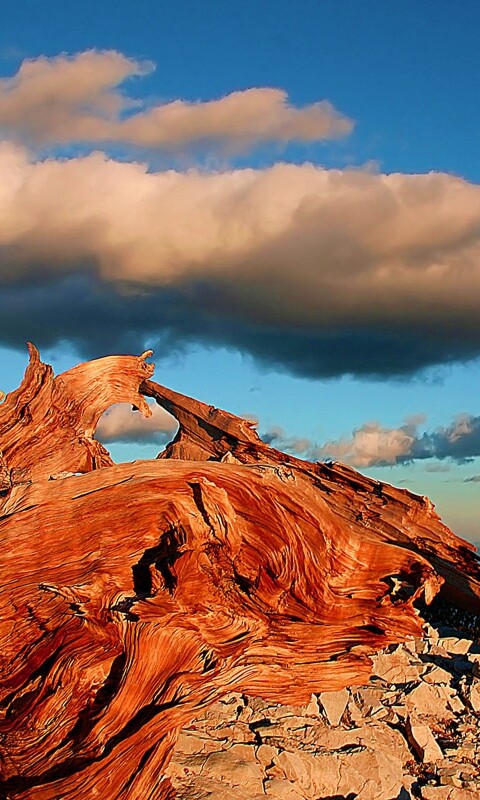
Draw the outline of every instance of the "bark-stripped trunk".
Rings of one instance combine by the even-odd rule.
[[[169,782],[161,778],[179,729],[225,692],[235,690],[290,704],[306,702],[311,693],[336,689],[368,679],[372,652],[421,632],[422,621],[413,604],[422,597],[428,602],[441,590],[447,599],[463,607],[479,611],[480,571],[473,547],[450,532],[440,521],[429,500],[366,478],[342,465],[311,464],[286,455],[261,442],[250,423],[149,381],[154,368],[143,357],[114,356],[81,365],[56,378],[31,346],[31,360],[22,385],[0,405],[0,600],[1,716],[0,720],[1,796],[20,800],[101,799],[157,800],[174,797]],[[177,436],[158,460],[116,465],[93,436],[100,415],[112,403],[128,401],[148,415],[145,396],[152,397],[176,417],[180,426]]]

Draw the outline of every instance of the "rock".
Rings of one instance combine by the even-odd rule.
[[[358,750],[349,752],[314,756],[302,753],[281,752],[276,760],[287,780],[294,784],[307,800],[325,797],[354,795],[357,800],[378,800],[382,798],[397,797],[402,788],[402,762],[390,754],[386,756],[380,751],[375,751],[360,747]]]
[[[385,693],[380,688],[367,686],[359,688],[353,692],[353,695],[357,705],[361,711],[363,717],[371,716],[378,712],[383,710],[382,700]]]
[[[308,716],[318,717],[320,714],[320,709],[317,698],[314,694],[311,694],[311,700],[305,708],[305,714]]]
[[[438,645],[444,648],[448,653],[455,654],[464,654],[468,653],[472,645],[472,641],[465,639],[461,639],[454,637],[445,637],[443,638],[439,638]]]
[[[265,767],[272,763],[278,754],[278,750],[270,745],[261,744],[256,750],[255,755],[256,758],[264,768]]]
[[[470,691],[468,695],[468,699],[474,711],[478,714],[480,714],[480,682],[476,682],[471,685]]]
[[[430,786],[425,786],[421,788],[421,796],[423,800],[478,800],[478,794],[465,789],[461,789],[441,786],[436,787]]]
[[[443,755],[442,751],[436,741],[428,725],[420,723],[416,718],[409,717],[407,724],[407,733],[409,740],[420,758],[424,762],[434,762],[442,759]]]
[[[297,789],[294,784],[283,779],[279,778],[273,778],[267,782],[265,786],[265,795],[273,800],[305,800],[305,794]]]
[[[374,751],[380,750],[385,756],[397,758],[405,765],[411,758],[411,754],[405,737],[402,732],[381,721],[376,720],[363,725],[357,732],[357,740],[360,745],[368,748]]]
[[[373,663],[372,674],[381,678],[391,684],[404,684],[413,681],[418,680],[420,674],[423,670],[423,664],[403,649],[399,648],[393,654],[381,653],[373,657]]]
[[[433,666],[433,667],[424,672],[422,676],[423,681],[430,684],[450,684],[452,680],[452,674],[446,670],[442,668],[437,666]]]
[[[344,713],[350,697],[348,690],[344,689],[336,692],[324,692],[319,695],[319,699],[328,721],[333,726],[338,726]]]
[[[249,798],[253,796],[263,794],[263,787],[264,771],[262,765],[256,758],[254,748],[247,745],[233,744],[225,749],[216,751],[201,757],[191,752],[187,754],[183,753],[172,762],[167,771],[167,775],[172,779],[174,785],[178,788],[182,787],[185,794],[189,786],[190,793],[195,789],[204,789],[216,787],[218,792],[231,792],[231,797],[235,798],[243,792]]]
[[[432,717],[444,721],[453,719],[454,715],[447,705],[450,696],[445,693],[446,687],[442,686],[432,685],[425,683],[420,683],[409,692],[405,697],[405,707],[408,714],[418,716]]]
[[[427,622],[424,626],[424,641],[429,644],[437,643],[439,638],[439,634],[438,629],[433,626]]]
[[[413,639],[403,643],[403,648],[408,651],[413,655],[423,654],[428,648],[428,643],[425,638],[416,637]]]
[[[468,652],[468,658],[469,662],[473,664],[472,674],[477,678],[480,678],[480,654],[477,653],[473,654]]]
[[[444,685],[439,687],[444,694],[445,695],[448,707],[456,714],[460,714],[464,712],[465,706],[461,699],[457,694],[453,688]]]

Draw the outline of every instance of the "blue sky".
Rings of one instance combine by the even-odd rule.
[[[157,206],[145,211],[148,227],[133,227],[127,243],[118,240],[125,223],[109,217],[117,250],[81,249],[74,217],[66,222],[51,198],[36,197],[37,179],[22,160],[24,187],[14,202],[27,207],[26,219],[7,221],[3,240],[0,216],[0,388],[7,392],[18,385],[27,359],[21,342],[32,336],[58,372],[87,355],[125,349],[121,319],[129,320],[133,350],[154,341],[157,380],[233,411],[258,417],[261,432],[283,429],[280,439],[308,439],[312,448],[333,442],[332,455],[341,453],[373,476],[430,496],[447,523],[459,534],[478,541],[479,482],[465,480],[479,473],[480,308],[478,184],[480,180],[480,112],[478,102],[480,8],[476,2],[341,2],[155,2],[80,4],[20,0],[1,4],[0,77],[11,81],[0,98],[0,138],[29,151],[29,163],[38,167],[47,156],[59,166],[45,181],[45,197],[61,171],[60,191],[71,197],[68,214],[84,216],[85,186],[110,188],[113,212],[135,217],[136,198],[150,195],[144,179],[79,158],[100,150],[125,167],[139,160],[153,176],[172,168],[184,176],[193,170],[220,175],[219,187],[234,216],[242,203],[238,227],[225,223],[199,269],[190,250],[158,289],[156,266],[162,257],[155,235]],[[239,148],[226,110],[217,133],[199,141],[194,117],[183,147],[143,145],[138,137],[77,138],[63,128],[67,111],[79,129],[79,108],[64,102],[76,78],[57,85],[58,126],[44,119],[41,135],[33,130],[43,112],[33,104],[28,82],[14,107],[6,96],[19,89],[18,71],[23,61],[93,51],[114,51],[137,63],[153,62],[157,68],[116,81],[122,93],[138,102],[121,111],[121,119],[180,99],[196,105],[261,86],[285,91],[291,108],[302,109],[325,99],[354,126],[351,133],[319,134],[306,139],[299,122],[291,136],[284,136],[281,121],[268,137],[258,137],[258,129],[273,120],[268,110]],[[230,171],[253,169],[256,175],[281,162],[296,165],[302,172],[283,174],[258,188],[260,223],[266,231],[284,198],[292,204],[288,226],[280,228],[286,256],[267,238],[242,261],[245,246],[229,258],[239,230],[253,226],[255,196],[248,205],[231,192]],[[203,246],[198,210],[182,180],[178,187],[182,233],[171,243],[170,260],[190,235]],[[92,280],[97,258],[102,262],[101,287],[120,292],[106,327],[98,323],[104,296]],[[373,421],[377,424],[373,437],[381,450],[361,459],[353,432]],[[340,170],[341,190],[329,199],[332,188],[301,165]],[[115,444],[110,447],[118,459],[155,453],[159,446]],[[340,298],[332,294],[337,270],[352,277]],[[129,299],[118,281],[141,283],[141,293]],[[407,175],[441,172],[441,181],[407,180]],[[13,176],[15,159],[9,150],[0,169]],[[434,457],[427,458],[418,443],[426,432]],[[153,244],[130,256],[136,237]],[[400,173],[385,193],[381,175]],[[67,343],[73,327],[83,328],[75,345]],[[159,224],[168,211],[156,196]],[[140,328],[143,296],[149,324]],[[397,430],[403,438],[387,451],[392,435]],[[212,276],[209,259],[218,260],[220,273]],[[460,435],[466,444],[461,452],[451,448]],[[383,205],[392,203],[391,219],[383,219]],[[415,430],[402,430],[410,417],[416,416]],[[461,430],[453,421],[463,414],[469,418]],[[314,210],[297,220],[308,202]],[[59,255],[60,246],[72,254],[70,260]],[[403,241],[413,237],[406,256]],[[47,217],[48,235],[40,235]]]

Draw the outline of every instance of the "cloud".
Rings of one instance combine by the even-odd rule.
[[[272,427],[261,438],[277,447],[313,460],[337,460],[359,467],[383,466],[408,463],[417,460],[431,459],[450,460],[459,463],[466,463],[480,455],[480,417],[467,414],[459,414],[447,427],[440,427],[433,431],[420,433],[417,427],[425,421],[423,414],[408,418],[403,425],[396,428],[385,428],[375,421],[366,423],[353,431],[352,436],[328,442],[320,446],[307,439],[303,440],[288,437],[280,427]],[[441,464],[430,464],[425,467],[430,472],[448,471],[449,466]],[[477,476],[473,476],[470,480],[477,481]]]
[[[378,422],[371,422],[363,425],[353,433],[352,437],[328,442],[314,450],[316,460],[322,460],[326,458],[342,461],[357,467],[369,467],[373,465],[392,465],[400,462],[410,455],[412,446],[415,440],[414,427],[409,425],[394,429],[382,428]]]
[[[426,472],[433,473],[445,473],[451,471],[451,465],[444,463],[432,462],[434,463],[427,463],[424,468]]]
[[[115,51],[89,50],[72,56],[42,57],[24,61],[14,76],[0,80],[0,130],[6,136],[35,145],[54,145],[72,143],[121,143],[142,147],[178,150],[200,142],[222,143],[229,152],[239,151],[262,142],[316,141],[344,136],[352,131],[353,123],[325,100],[300,108],[290,105],[286,91],[274,88],[254,88],[234,92],[220,99],[203,102],[175,101],[138,109],[141,103],[127,96],[119,87],[128,79],[145,75],[154,69],[152,62],[140,62]]]
[[[466,478],[464,482],[468,483],[471,482],[480,482],[480,475],[473,475],[471,476]]]
[[[170,440],[175,433],[178,426],[175,419],[166,411],[156,404],[151,405],[152,417],[146,418],[138,412],[133,410],[131,405],[122,403],[111,406],[100,418],[96,431],[96,438],[105,443],[112,442],[137,443],[154,442],[164,443]]]
[[[460,463],[464,463],[480,455],[480,416],[475,416],[468,414],[459,414],[449,426],[439,428],[433,432],[423,434],[416,439],[412,447],[411,454],[412,458],[419,459],[434,457],[438,459],[450,458]]]
[[[313,443],[307,438],[289,436],[281,426],[270,426],[266,431],[261,434],[261,437],[264,442],[280,450],[288,452],[298,456],[307,456],[313,451],[314,447]]]
[[[220,172],[149,172],[144,164],[119,162],[100,153],[69,159],[30,160],[24,148],[4,143],[0,148],[0,342],[19,347],[29,337],[43,347],[66,338],[75,342],[85,356],[133,346],[135,352],[146,339],[168,348],[189,341],[239,348],[267,364],[302,375],[321,377],[348,373],[369,376],[407,375],[430,365],[477,357],[480,352],[480,187],[448,174],[389,175],[282,164],[263,170],[243,169]]]
[[[317,457],[321,455],[347,462],[357,467],[368,467],[376,465],[398,464],[411,461],[435,458],[441,460],[448,458],[459,463],[465,463],[480,455],[480,418],[469,414],[459,414],[450,425],[428,432],[418,433],[418,423],[409,421],[398,428],[384,428],[376,422],[367,424],[354,431],[351,439],[343,439],[336,442],[328,442],[316,451]]]

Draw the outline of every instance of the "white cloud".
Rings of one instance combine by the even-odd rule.
[[[415,437],[409,426],[401,428],[383,428],[377,421],[363,424],[359,429],[354,431],[352,437],[328,442],[321,447],[315,449],[315,456],[318,461],[327,458],[348,463],[356,467],[369,467],[377,464],[392,465],[400,461],[410,454]]]
[[[217,100],[190,102],[179,100],[138,109],[141,104],[125,95],[119,87],[126,79],[144,75],[154,68],[152,62],[140,62],[115,51],[90,50],[71,56],[41,57],[23,62],[15,76],[0,80],[0,131],[16,139],[40,145],[87,142],[92,143],[113,142],[145,147],[178,150],[195,143],[212,141],[223,144],[229,151],[238,151],[261,142],[316,141],[344,136],[352,130],[353,124],[327,101],[322,101],[300,108],[289,105],[287,93],[280,89],[263,87],[237,91]]]
[[[277,448],[314,461],[331,460],[344,462],[356,467],[384,466],[410,462],[416,460],[437,459],[437,461],[427,464],[425,469],[430,472],[444,472],[450,469],[448,464],[443,463],[445,459],[460,463],[468,462],[480,455],[480,416],[463,413],[456,416],[448,426],[442,426],[432,431],[419,432],[419,426],[426,421],[424,413],[409,416],[401,426],[394,428],[383,427],[379,422],[375,421],[365,423],[353,431],[351,436],[329,441],[320,446],[310,440],[288,436],[281,426],[271,426],[262,436],[263,440]],[[466,481],[477,481],[478,476],[473,476]]]
[[[150,404],[152,415],[147,418],[137,411],[133,411],[131,405],[121,403],[112,406],[104,412],[98,423],[95,436],[102,442],[133,442],[137,443],[150,442],[165,442],[172,438],[178,426],[175,419],[170,414],[157,404]]]
[[[394,319],[400,326],[421,313],[432,313],[435,319],[462,313],[472,322],[478,318],[480,279],[480,187],[449,175],[380,175],[283,164],[264,170],[247,169],[208,174],[198,171],[148,173],[144,164],[118,162],[98,153],[82,158],[30,162],[22,148],[4,144],[0,150],[0,267],[4,277],[26,272],[34,276],[40,259],[51,263],[48,272],[76,268],[82,258],[90,261],[103,279],[132,281],[146,285],[209,279],[229,288],[237,308],[242,307],[252,316],[307,323]]]
[[[80,273],[91,277],[107,296],[101,313],[113,339],[121,334],[119,304],[137,309],[133,329],[160,330],[167,312],[171,329],[184,329],[190,319],[196,337],[210,326],[212,339],[222,344],[228,341],[292,368],[304,363],[303,374],[321,374],[325,361],[330,374],[406,372],[427,364],[477,355],[480,351],[480,187],[447,174],[410,175],[328,170],[310,165],[279,164],[266,170],[245,169],[211,173],[194,170],[150,173],[144,164],[118,162],[99,152],[80,158],[31,161],[23,148],[7,143],[0,147],[0,284],[27,290],[53,279]],[[54,335],[65,336],[66,321],[61,302],[44,322]],[[154,316],[152,299],[147,323],[148,298],[157,298],[158,315]],[[175,292],[176,319],[172,318],[171,292]],[[0,307],[5,321],[11,312]],[[95,305],[90,297],[85,313]]]

